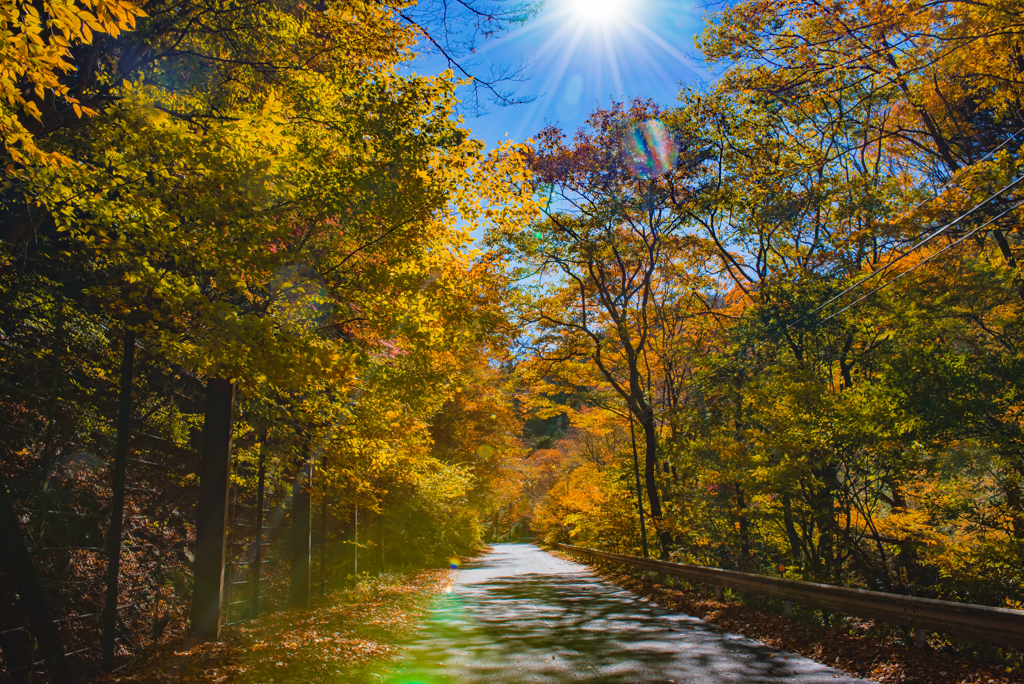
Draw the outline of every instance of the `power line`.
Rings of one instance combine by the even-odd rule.
[[[881,268],[876,270],[857,281],[821,305],[787,325],[780,331],[763,341],[755,345],[751,351],[755,351],[775,341],[791,329],[876,276],[887,272],[891,266],[951,228],[955,226],[982,207],[1001,196],[1024,180],[1024,176],[1020,176],[1006,185],[998,191],[974,205],[968,210],[931,233]],[[926,263],[1011,212],[1023,206],[1024,202],[1019,202],[1012,207],[975,228],[907,271],[889,280],[833,314],[815,323],[809,330],[813,330],[829,320],[848,310],[853,306]],[[693,388],[707,389],[711,386],[701,387],[704,381],[739,361],[736,357],[707,373],[704,377],[683,387],[681,391]]]
[[[1008,184],[998,191],[956,218],[929,234],[881,268],[876,270],[857,281],[827,301],[793,322],[789,327],[796,325],[830,305],[834,303],[850,292],[877,275],[883,274],[889,270],[891,266],[926,244],[944,232],[958,224],[986,204],[1001,196],[1024,180],[1023,175]]]
[[[923,206],[942,195],[954,182],[958,180],[969,171],[975,169],[980,164],[986,161],[1001,150],[1011,142],[1016,140],[1017,136],[1024,132],[1024,127],[1011,134],[997,146],[988,152],[977,161],[970,166],[963,168],[951,177],[929,196],[921,200],[909,209],[906,210],[890,223],[896,224],[911,215]]]
[[[816,323],[811,329],[812,330],[851,308],[889,285],[919,268],[953,247],[961,243],[999,219],[1024,205],[1023,200],[1008,209],[965,234],[912,267],[888,280],[836,312]]]

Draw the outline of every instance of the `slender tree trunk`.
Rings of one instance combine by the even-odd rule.
[[[791,548],[791,552],[795,561],[802,561],[805,555],[802,542],[794,524],[792,506],[792,500],[790,495],[787,493],[782,495],[783,515],[784,526]]]
[[[119,575],[128,450],[131,427],[132,397],[131,398],[135,345],[135,331],[125,327],[123,342],[116,443],[115,447],[112,490],[112,508],[107,537],[107,569],[105,602],[103,615],[102,654],[102,667],[107,672],[113,672],[114,663]]]
[[[234,550],[235,542],[232,525],[237,519],[237,488],[229,487],[229,498],[227,523],[225,533],[225,568],[222,577],[223,584],[222,593],[222,604],[225,617],[230,617],[228,608],[232,602],[232,595],[234,583],[234,574],[236,563]]]
[[[668,559],[669,553],[673,546],[673,540],[664,519],[657,484],[656,474],[657,468],[657,433],[653,410],[645,407],[641,424],[644,430],[645,442],[645,483],[649,501],[652,520],[654,524],[660,547],[659,557],[664,560]]]
[[[630,428],[632,448],[634,472],[636,481],[636,488],[643,557],[649,558],[649,550],[646,529],[645,516],[642,491],[639,470],[638,455],[637,451],[633,416],[631,411],[629,415],[630,421]]]
[[[221,626],[226,543],[232,429],[235,395],[235,384],[225,379],[213,378],[207,382],[206,412],[204,421],[196,531],[196,548],[194,566],[194,581],[191,614],[191,630],[193,635],[204,641],[218,641]]]
[[[266,448],[267,430],[265,429],[261,433],[258,467],[257,498],[257,507],[254,534],[254,542],[255,546],[252,571],[252,584],[251,615],[254,620],[259,614],[259,607],[263,537],[264,505]]]
[[[748,523],[746,512],[746,503],[741,483],[737,482],[734,485],[736,493],[740,539],[741,551],[740,570],[750,572],[750,547]]]
[[[378,556],[379,574],[383,574],[384,570],[384,551],[385,529],[385,516],[384,516],[383,507],[377,521],[378,533]]]
[[[324,483],[322,495],[320,518],[320,535],[321,539],[320,554],[321,596],[322,598],[326,596],[327,582],[328,575],[327,570],[327,499],[326,478],[322,476],[321,479]],[[321,464],[321,472],[323,473],[326,469],[326,457]]]
[[[289,604],[292,609],[308,609],[310,600],[311,500],[311,489],[313,482],[313,465],[309,458],[308,446],[303,448],[303,457],[293,490],[291,563],[290,599]]]
[[[835,507],[834,470],[832,466],[827,465],[817,469],[815,473],[817,480],[816,515],[819,534],[818,553],[821,563],[823,576],[819,579],[832,583],[836,582],[836,540]]]
[[[354,568],[354,507],[345,505],[341,507],[342,513],[339,519],[340,525],[340,530],[339,534],[341,543],[341,547],[339,552],[340,558],[341,576],[347,576]]]
[[[60,386],[65,374],[63,370],[63,353],[67,350],[64,336],[65,326],[64,299],[62,294],[58,291],[56,299],[56,318],[54,322],[54,330],[52,347],[50,391],[46,411],[46,425],[42,438],[43,448],[41,453],[42,459],[43,472],[48,474],[53,466],[54,444],[59,393]]]
[[[43,654],[51,682],[62,684],[74,682],[75,678],[65,657],[65,652],[21,531],[18,519],[8,492],[6,479],[0,471],[0,545],[3,549],[0,560],[10,573],[15,576],[22,604],[27,613],[31,630]]]

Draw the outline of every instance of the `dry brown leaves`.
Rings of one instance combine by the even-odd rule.
[[[392,659],[397,655],[399,642],[415,630],[430,598],[439,593],[452,581],[449,570],[427,570],[407,576],[395,575],[329,596],[327,605],[304,612],[283,611],[262,616],[258,620],[224,630],[221,642],[200,643],[184,640],[160,649],[149,658],[119,673],[98,677],[94,682],[126,684],[132,683],[209,682],[221,683],[358,681],[367,667]]]
[[[800,654],[848,673],[884,684],[1024,684],[1024,674],[1018,671],[1006,672],[996,667],[963,659],[930,649],[918,649],[875,638],[854,636],[832,629],[795,620],[782,615],[735,603],[723,603],[696,593],[642,581],[634,575],[592,567],[593,571],[621,587],[650,598],[661,606],[703,619],[732,633],[737,633],[786,651]],[[579,561],[558,552],[550,552],[574,563]]]

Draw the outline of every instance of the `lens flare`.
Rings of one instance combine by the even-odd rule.
[[[674,166],[679,154],[679,147],[667,128],[662,122],[651,119],[632,126],[624,132],[620,142],[620,151],[624,162],[634,176],[646,179],[656,178],[670,171]]]
[[[458,569],[461,565],[461,560],[456,556],[452,556],[449,561],[451,569]]]

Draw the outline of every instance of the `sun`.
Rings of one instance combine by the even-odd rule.
[[[570,0],[572,11],[577,17],[591,23],[608,23],[623,15],[628,0]]]

